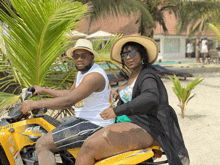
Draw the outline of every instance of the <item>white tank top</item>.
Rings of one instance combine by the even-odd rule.
[[[201,49],[201,53],[208,53],[208,46],[206,45],[207,41],[208,40],[202,40]]]
[[[113,103],[113,99],[111,89],[108,78],[104,70],[98,65],[94,63],[90,70],[83,74],[79,71],[77,75],[76,82],[76,87],[80,84],[83,78],[88,74],[93,72],[97,72],[101,74],[105,79],[105,87],[103,91],[99,92],[94,92],[89,96],[81,101],[75,104],[75,116],[78,117],[86,119],[95,124],[105,127],[113,123],[115,119],[107,120],[102,119],[100,115],[101,112],[105,109],[111,107]]]

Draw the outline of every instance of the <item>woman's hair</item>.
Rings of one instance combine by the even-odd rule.
[[[122,54],[124,49],[127,51],[130,46],[131,48],[136,50],[140,54],[141,58],[142,59],[144,64],[143,63],[144,67],[148,67],[150,65],[148,55],[146,48],[141,45],[141,44],[134,42],[129,42],[125,43],[122,47],[121,52]],[[123,59],[121,59],[122,63],[123,68],[125,64]]]

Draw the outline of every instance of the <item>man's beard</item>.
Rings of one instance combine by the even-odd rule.
[[[83,72],[87,71],[92,67],[93,63],[91,63],[87,65],[83,68],[82,69],[78,69],[77,65],[76,68],[78,71],[83,71]]]

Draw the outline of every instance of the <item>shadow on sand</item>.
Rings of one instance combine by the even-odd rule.
[[[187,118],[191,120],[196,119],[203,118],[207,116],[208,115],[200,115],[197,114],[193,115],[184,115],[184,118]],[[180,112],[178,115],[181,116]]]

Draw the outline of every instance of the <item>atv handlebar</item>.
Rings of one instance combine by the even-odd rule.
[[[24,100],[25,101],[31,96],[33,96],[31,95],[35,92],[35,88],[33,87],[29,87],[28,89],[27,87],[26,94]],[[47,111],[47,108],[42,108],[38,109],[35,109],[30,112],[33,113],[35,115],[37,115],[38,114],[40,110],[44,113],[48,112]]]
[[[24,100],[25,102],[28,98],[29,97],[35,92],[35,91],[34,87],[30,87],[28,88],[27,88],[26,92],[26,96],[25,96]]]
[[[20,103],[19,105],[18,105],[11,110],[8,114],[9,117],[11,117],[7,120],[11,123],[19,121],[23,118],[27,119],[29,116],[29,114],[23,114],[22,111],[19,110],[19,109],[21,105]],[[36,117],[40,117],[43,115],[38,115],[38,114],[40,110],[44,113],[48,112],[47,111],[47,109],[46,108],[43,108],[39,109],[35,109],[32,111],[30,111],[32,117],[32,112],[33,114],[34,119]],[[26,91],[24,99],[25,102],[28,98],[28,97],[32,96],[32,95],[35,91],[34,87],[29,87],[31,88],[27,88]]]

